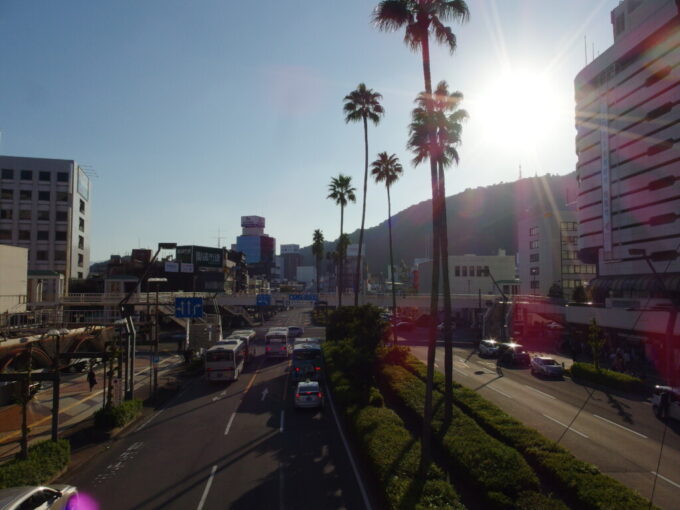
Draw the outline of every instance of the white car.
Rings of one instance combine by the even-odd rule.
[[[667,399],[667,416],[676,420],[680,420],[680,388],[673,388],[666,386],[662,386],[656,385],[654,391],[651,401],[655,414],[660,417],[663,417],[663,411],[661,408],[662,397]],[[667,396],[663,397],[664,393]]]
[[[50,487],[44,486],[28,486],[14,487],[0,490],[0,510],[48,509],[53,510],[76,510],[78,507],[78,495],[76,487],[68,485],[54,485]]]
[[[307,380],[298,383],[295,395],[295,408],[323,408],[324,402],[324,397],[318,381],[313,381]]]
[[[499,355],[499,342],[493,339],[485,339],[480,341],[478,348],[479,356],[495,357]]]
[[[564,367],[554,359],[549,357],[536,356],[532,358],[530,363],[531,367],[531,374],[537,374],[549,377],[562,377],[564,373]]]

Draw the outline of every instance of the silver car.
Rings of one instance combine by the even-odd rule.
[[[323,408],[324,402],[324,397],[318,381],[310,381],[309,380],[298,383],[295,395],[295,408]]]
[[[76,510],[78,507],[78,495],[76,487],[68,485],[52,485],[51,487],[43,486],[26,486],[9,488],[0,490],[0,510],[23,510],[38,509],[61,510]]]
[[[485,339],[480,341],[478,348],[479,355],[487,357],[494,357],[498,356],[499,352],[499,344],[496,340],[492,339]]]
[[[564,373],[564,369],[563,366],[553,359],[549,357],[536,356],[531,359],[531,374],[537,374],[549,377],[562,377]]]

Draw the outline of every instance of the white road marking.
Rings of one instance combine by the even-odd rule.
[[[136,429],[135,428],[135,432],[139,432],[140,431],[154,419],[161,414],[164,410],[163,408],[149,418],[148,420],[143,423]]]
[[[665,481],[670,484],[680,489],[680,484],[677,483],[660,474],[659,474],[654,471],[651,472],[651,473],[656,476],[657,476]]]
[[[525,384],[524,386],[531,390],[540,394],[548,398],[555,400],[557,398],[549,394],[543,392],[531,386]]]
[[[648,437],[629,428],[616,423],[612,421],[598,415],[594,414],[593,415],[593,416],[599,419],[616,426],[622,429],[632,433],[644,439],[647,439]]]
[[[236,415],[236,412],[233,412],[229,420],[224,433],[225,437],[229,432],[233,422]]]
[[[281,413],[280,428],[280,432],[283,432],[284,430],[284,410],[282,410]]]
[[[453,369],[455,373],[456,371],[462,375],[467,376],[468,374],[462,370],[459,369],[454,367]]]
[[[264,401],[267,396],[269,392],[268,388],[264,388],[264,390],[262,392],[261,401]]]
[[[486,386],[486,388],[490,389],[510,399],[514,399],[513,397],[506,393],[492,386]]]
[[[197,510],[201,510],[203,507],[213,481],[214,476],[218,465],[213,465],[209,478],[198,505]]]
[[[437,368],[439,368],[438,362],[437,364],[435,361],[434,366]]]
[[[549,419],[567,429],[589,440],[589,436],[573,428],[568,427],[567,425],[552,417],[545,414],[543,414],[543,416]]]

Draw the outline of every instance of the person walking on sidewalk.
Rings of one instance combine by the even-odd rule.
[[[97,383],[96,376],[94,370],[94,369],[91,365],[87,375],[87,380],[89,384],[90,392],[91,392],[93,388]]]
[[[503,376],[502,365],[501,360],[502,362],[502,356],[499,356],[496,361],[496,371],[498,376]]]

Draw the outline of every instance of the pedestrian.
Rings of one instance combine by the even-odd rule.
[[[496,371],[498,376],[503,376],[502,367],[501,360],[502,362],[502,356],[500,356],[497,358],[496,365]]]
[[[97,383],[95,372],[93,367],[91,365],[87,375],[87,380],[89,384],[90,392],[91,392],[93,388]]]
[[[669,411],[670,401],[670,396],[668,391],[663,390],[660,396],[660,401],[658,411],[658,416],[662,419],[667,419]]]

